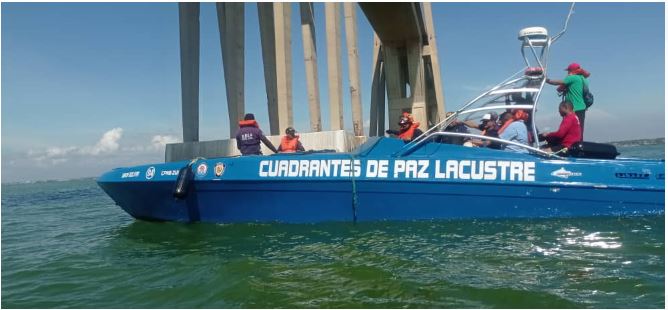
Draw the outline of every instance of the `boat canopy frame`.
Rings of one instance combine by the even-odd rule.
[[[518,38],[521,42],[521,53],[525,63],[524,67],[493,87],[474,98],[452,113],[396,152],[394,156],[402,156],[411,152],[418,146],[422,145],[436,136],[457,136],[490,140],[509,145],[515,145],[527,149],[532,153],[560,157],[557,155],[548,153],[539,149],[538,133],[535,122],[537,111],[538,101],[546,83],[548,58],[550,47],[566,32],[570,18],[574,11],[574,3],[572,3],[562,29],[557,35],[550,37],[545,29],[540,27],[526,28],[520,31]],[[461,115],[466,115],[466,120],[478,118],[475,116],[482,116],[480,112],[499,110],[509,111],[513,109],[531,110],[530,134],[533,138],[533,146],[526,145],[512,141],[468,133],[445,132],[444,129],[451,124]],[[535,31],[530,33],[530,29]]]

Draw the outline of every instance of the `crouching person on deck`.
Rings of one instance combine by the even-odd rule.
[[[262,155],[260,146],[260,142],[264,143],[267,147],[275,153],[277,153],[277,151],[273,144],[269,141],[260,129],[252,113],[245,114],[244,121],[239,121],[239,129],[236,135],[236,139],[237,147],[243,156],[250,155]]]
[[[559,131],[539,135],[539,141],[547,140],[547,144],[540,148],[544,150],[558,153],[561,152],[566,153],[568,149],[574,144],[580,141],[581,135],[581,126],[577,115],[573,110],[573,104],[569,101],[562,101],[559,105],[559,113],[563,118],[558,130]]]
[[[386,130],[386,133],[389,134],[395,135],[399,138],[403,140],[407,143],[412,141],[424,133],[419,129],[419,122],[413,122],[411,117],[404,115],[402,115],[398,124],[400,128],[399,130]]]
[[[299,151],[301,152],[305,151],[304,147],[299,140],[299,135],[296,135],[295,129],[289,126],[285,131],[286,135],[282,137],[281,142],[278,149],[278,152],[285,153],[290,153]]]

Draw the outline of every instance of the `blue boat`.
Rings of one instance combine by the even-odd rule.
[[[566,26],[556,37],[548,37],[546,29],[539,27],[524,28],[519,35],[526,66],[517,73],[474,99],[408,144],[399,139],[380,137],[370,138],[355,151],[348,153],[303,152],[262,156],[226,157],[164,163],[115,169],[102,175],[96,182],[124,210],[137,219],[156,221],[209,222],[221,223],[273,221],[295,223],[331,221],[359,221],[392,220],[573,217],[664,214],[665,160],[645,160],[616,158],[614,147],[597,144],[592,145],[608,151],[592,152],[584,148],[560,155],[546,152],[539,148],[535,123],[531,125],[532,145],[526,145],[476,134],[449,132],[443,130],[456,119],[474,120],[489,112],[522,109],[536,118],[538,99],[545,85],[547,56],[550,46],[565,32]],[[487,140],[525,150],[520,152],[442,143],[443,137]]]

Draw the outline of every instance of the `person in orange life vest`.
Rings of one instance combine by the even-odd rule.
[[[563,118],[558,131],[539,135],[539,141],[547,140],[547,144],[540,148],[547,151],[558,152],[565,152],[574,144],[580,141],[581,135],[581,127],[577,116],[573,110],[573,104],[568,101],[562,101],[559,105],[559,113]]]
[[[299,140],[299,135],[296,135],[295,129],[289,126],[285,131],[286,135],[282,137],[281,142],[279,146],[278,151],[282,153],[290,153],[299,151],[301,152],[305,151],[304,147]]]
[[[406,142],[409,142],[421,135],[423,132],[419,128],[419,122],[413,122],[409,117],[402,115],[398,124],[400,128],[399,130],[386,130],[386,133],[389,134],[395,135]]]
[[[260,142],[264,143],[269,149],[275,153],[277,153],[277,151],[273,144],[267,139],[259,128],[254,116],[251,112],[245,115],[244,120],[239,121],[239,129],[236,135],[236,139],[237,147],[243,156],[250,155],[262,155],[260,146]]]

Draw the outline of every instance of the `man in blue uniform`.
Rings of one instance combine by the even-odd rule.
[[[252,113],[245,114],[244,121],[239,121],[239,129],[236,135],[236,139],[237,147],[242,155],[262,155],[260,146],[260,142],[262,142],[271,150],[275,153],[277,153],[276,149],[273,145],[264,135],[260,129]]]

